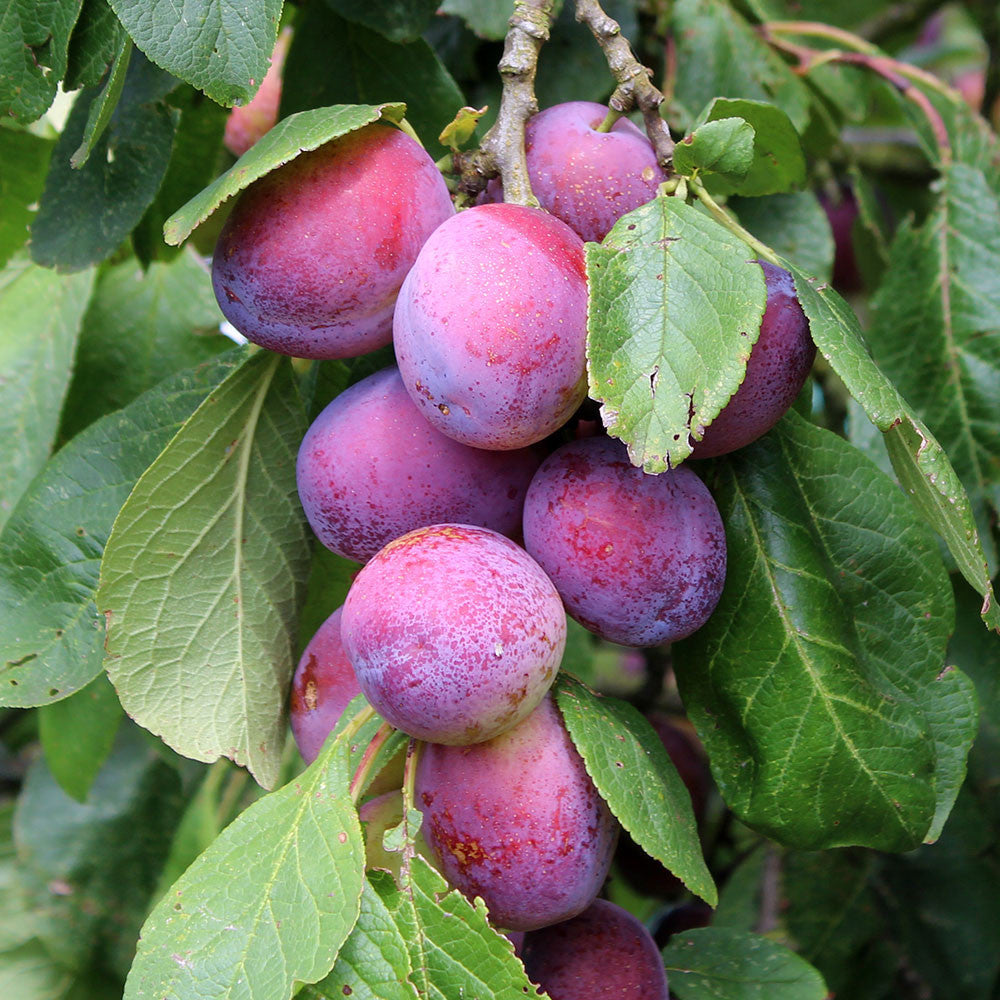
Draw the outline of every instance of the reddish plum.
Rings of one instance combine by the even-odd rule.
[[[276,124],[282,91],[282,69],[291,38],[291,29],[285,28],[279,34],[273,50],[269,67],[255,95],[246,105],[234,107],[227,118],[224,135],[224,143],[227,149],[236,156],[241,156]]]
[[[521,724],[490,741],[469,747],[425,745],[416,770],[416,799],[426,818],[422,828],[446,878],[468,897],[482,896],[495,926],[511,930],[530,930],[571,918],[592,903],[608,872],[618,826],[590,779],[550,695]]]
[[[570,920],[526,934],[523,949],[523,962],[529,978],[546,992],[552,1000],[668,1000],[668,989],[665,968],[655,941],[642,923],[626,910],[606,900],[596,900],[584,912]]]
[[[310,524],[324,546],[354,561],[365,562],[388,542],[416,528],[444,522],[479,525],[506,535],[519,535],[525,492],[541,458],[532,449],[492,452],[471,448],[443,435],[424,420],[406,392],[397,369],[389,368],[370,376],[337,396],[312,424],[300,447],[297,465],[298,493]]]
[[[326,739],[350,701],[362,692],[341,640],[342,607],[336,610],[320,627],[304,650],[292,680],[290,702],[290,723],[300,754],[308,764],[315,760]]]
[[[791,406],[808,377],[816,352],[807,320],[796,295],[793,279],[789,272],[762,261],[767,290],[767,302],[758,339],[751,351],[744,380],[722,411],[704,431],[702,438],[693,445],[692,457],[698,459],[718,456],[745,446],[771,429]]]
[[[470,446],[496,450],[520,449],[545,437],[568,420],[586,395],[585,359],[587,292],[582,240],[566,225],[543,211],[510,204],[487,204],[464,211],[439,227],[423,247],[400,292],[394,320],[395,350],[404,384],[423,415],[443,433]]]
[[[412,736],[439,743],[464,745],[490,739],[525,718],[539,702],[554,680],[565,644],[566,622],[561,600],[551,582],[525,551],[498,533],[469,525],[437,525],[410,532],[385,546],[358,574],[345,601],[341,636],[365,696],[387,721]]]
[[[725,530],[714,500],[700,479],[685,466],[653,477],[630,464],[624,444],[608,437],[593,437],[567,443],[545,460],[529,487],[524,514],[524,545],[553,580],[571,616],[599,636],[625,645],[642,646],[683,638],[703,625],[721,596],[726,566]]]
[[[253,183],[241,196],[220,235],[213,261],[213,283],[220,308],[233,325],[253,342],[282,353],[309,358],[344,358],[365,353],[390,342],[393,307],[401,284],[426,239],[440,223],[455,214],[446,186],[432,160],[417,142],[392,126],[373,124],[299,156]]]

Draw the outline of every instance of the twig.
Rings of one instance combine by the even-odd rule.
[[[622,34],[618,22],[606,14],[597,0],[576,0],[576,20],[587,25],[604,52],[608,65],[617,85],[609,101],[610,109],[625,115],[635,107],[642,113],[647,134],[657,155],[658,162],[666,169],[671,164],[674,145],[667,124],[658,111],[665,97],[651,81],[651,72],[637,60],[628,41]]]
[[[458,188],[469,198],[485,188],[490,178],[501,175],[505,201],[522,205],[539,206],[530,186],[525,153],[524,130],[526,122],[538,109],[534,86],[539,50],[548,37],[554,14],[554,0],[515,0],[514,12],[508,23],[504,52],[498,67],[503,83],[501,102],[496,121],[484,137],[479,150],[467,153],[455,153],[454,167],[461,175]]]

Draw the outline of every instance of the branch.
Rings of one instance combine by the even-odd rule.
[[[514,12],[508,23],[504,52],[498,67],[504,85],[497,120],[484,137],[479,150],[468,153],[456,153],[454,159],[455,169],[461,173],[459,188],[467,196],[473,196],[484,189],[489,179],[499,174],[502,179],[505,201],[538,208],[538,202],[531,189],[525,154],[524,129],[528,119],[538,110],[534,86],[539,50],[548,37],[554,14],[554,0],[515,0]]]
[[[576,0],[576,20],[587,25],[602,49],[617,86],[609,101],[610,109],[624,115],[635,108],[641,112],[647,133],[661,166],[667,169],[671,165],[674,145],[666,123],[658,110],[665,97],[651,81],[651,72],[637,60],[628,41],[621,33],[620,25],[604,12],[598,0]]]

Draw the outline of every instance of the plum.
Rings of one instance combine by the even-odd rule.
[[[586,395],[585,364],[587,293],[582,241],[567,225],[542,210],[509,204],[488,204],[468,209],[441,225],[426,242],[404,283],[396,307],[393,334],[399,368],[408,392],[423,414],[441,432],[465,444],[492,450],[518,449],[537,442],[567,422]]]
[[[617,824],[593,784],[567,732],[551,695],[547,695],[534,711],[518,725],[490,741],[467,748],[429,744],[424,746],[416,770],[416,801],[426,817],[422,829],[446,879],[468,897],[482,896],[495,926],[509,930],[531,930],[570,918],[585,909],[595,898],[607,874],[618,831]]]
[[[364,563],[389,541],[414,529],[445,521],[483,526],[509,536],[519,535],[524,496],[542,457],[529,448],[497,453],[467,447],[445,436],[425,421],[407,394],[396,368],[387,368],[368,377],[337,396],[314,421],[301,444],[296,465],[299,496],[310,524],[324,546],[347,558]]]
[[[620,217],[655,198],[659,184],[666,179],[650,143],[642,131],[626,118],[620,118],[607,133],[596,131],[608,113],[607,106],[587,101],[574,101],[552,106],[535,115],[528,121],[525,132],[527,165],[532,189],[542,207],[566,223],[585,241],[601,241]],[[498,201],[502,199],[502,185],[491,181],[490,196]]]
[[[759,336],[751,351],[744,380],[721,412],[704,431],[702,438],[693,445],[692,457],[698,459],[718,456],[745,446],[771,429],[791,406],[808,377],[817,350],[810,336],[809,324],[798,300],[790,273],[767,262],[759,262],[765,276],[767,299]]]
[[[213,258],[213,284],[220,307],[229,321],[252,342],[281,353],[315,359],[353,357],[390,342],[393,309],[400,286],[425,240],[438,225],[455,213],[447,188],[432,160],[416,141],[397,129],[377,122],[304,153],[253,183],[242,193],[220,235]]]
[[[308,764],[316,759],[326,739],[350,701],[362,692],[341,640],[341,620],[343,610],[341,606],[321,625],[304,650],[293,676],[290,699],[290,722],[293,734],[301,756]]]
[[[723,522],[712,496],[696,474],[684,466],[653,477],[630,464],[624,444],[607,436],[576,440],[559,448],[541,465],[528,490],[524,512],[524,546],[551,577],[571,616],[601,637],[628,646],[652,645],[689,636],[707,620],[721,596],[726,567],[726,546]]]
[[[526,934],[523,946],[523,962],[529,978],[546,992],[552,1000],[668,1000],[668,988],[665,968],[655,941],[642,923],[622,907],[605,900],[595,900],[584,912],[567,921]]]
[[[272,54],[269,67],[257,91],[247,104],[234,107],[227,117],[224,134],[224,143],[227,149],[236,156],[241,156],[276,124],[282,91],[282,69],[291,39],[291,29],[285,28],[279,33]]]
[[[552,583],[526,552],[504,536],[476,526],[445,524],[415,530],[387,544],[358,574],[347,596],[342,621],[342,638],[364,695],[386,720],[409,735],[438,743],[463,745],[488,740],[520,721],[537,705],[553,682],[565,645],[566,621],[562,603]]]

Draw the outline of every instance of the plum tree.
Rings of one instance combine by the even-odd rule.
[[[804,384],[815,358],[816,348],[810,336],[808,321],[798,301],[792,277],[788,272],[767,262],[761,262],[767,289],[767,300],[758,339],[752,348],[743,382],[720,413],[705,430],[701,439],[694,444],[692,458],[706,458],[725,454],[747,445],[771,429],[791,406]]]
[[[416,800],[426,819],[422,828],[446,878],[466,895],[484,898],[494,925],[511,930],[530,930],[571,918],[588,906],[598,893],[609,867],[619,827],[595,788],[549,694],[520,724],[490,741],[464,748],[429,744],[423,747],[416,772]]]
[[[437,525],[412,531],[383,547],[359,573],[347,595],[342,622],[342,639],[366,698],[386,720],[409,735],[439,743],[468,744],[492,738],[528,715],[548,690],[560,665],[566,635],[565,612],[554,586],[531,557],[511,540],[486,529],[465,525]]]
[[[685,466],[654,477],[631,465],[624,444],[606,436],[576,440],[559,448],[541,465],[528,490],[524,513],[524,545],[552,579],[572,617],[603,638],[627,645],[651,645],[688,636],[706,621],[720,598],[725,577],[726,549],[723,523],[712,496],[696,474]]]
[[[278,352],[308,358],[343,358],[363,354],[390,342],[393,307],[402,281],[430,232],[455,212],[446,186],[433,161],[415,140],[393,127],[376,123],[305,153],[256,181],[241,195],[219,237],[213,260],[213,284],[220,308],[233,325],[251,341]]]
[[[532,189],[542,207],[566,223],[585,241],[601,241],[620,217],[654,198],[658,185],[666,179],[650,143],[642,131],[626,118],[619,118],[608,131],[598,131],[608,114],[607,106],[587,101],[572,101],[549,107],[529,119],[525,131],[526,158]],[[502,197],[502,185],[490,182],[490,196],[499,201]]]
[[[300,499],[311,527],[325,546],[349,559],[365,562],[388,542],[416,528],[446,522],[480,525],[509,536],[519,535],[525,491],[542,457],[530,448],[498,453],[467,447],[440,433],[423,418],[404,388],[397,368],[388,368],[365,379],[336,397],[315,420],[302,442],[297,460],[297,482]]]
[[[325,740],[349,702],[362,692],[341,640],[341,621],[343,608],[339,607],[327,618],[314,635],[303,652],[292,679],[289,709],[291,729],[300,753],[306,763],[311,763],[319,753]]]
[[[585,911],[567,921],[527,933],[523,945],[523,962],[529,978],[546,992],[552,1000],[669,1000],[667,978],[657,945],[644,925],[627,910],[606,900],[595,900]]]
[[[581,239],[564,223],[541,210],[510,204],[487,204],[466,210],[440,226],[423,247],[399,294],[393,327],[396,354],[405,387],[426,418],[444,434],[471,446],[495,450],[520,449],[544,438],[568,420],[586,395],[585,353],[587,288]]]

